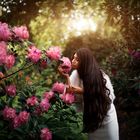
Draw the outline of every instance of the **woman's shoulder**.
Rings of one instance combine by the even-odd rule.
[[[105,80],[110,81],[110,79],[109,75],[104,72],[102,72],[104,79],[107,79]]]
[[[108,83],[108,81],[111,82],[109,75],[107,74],[102,70],[101,70],[103,77],[103,78],[107,80]]]
[[[80,78],[77,70],[73,70],[70,76],[70,80],[72,85],[83,87],[83,82]]]
[[[71,76],[79,76],[78,71],[77,70],[73,70],[71,73]]]

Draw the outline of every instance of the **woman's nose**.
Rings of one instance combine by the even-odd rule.
[[[74,63],[74,59],[72,59],[72,63]]]

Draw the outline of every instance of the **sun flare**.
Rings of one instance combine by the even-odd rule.
[[[79,15],[79,12],[76,16],[76,14],[71,16],[70,20],[69,18],[68,26],[68,30],[72,32],[73,31],[76,35],[80,35],[85,32],[90,31],[91,31],[95,32],[97,29],[97,25],[94,20],[90,17],[87,17],[83,15],[80,13]]]
[[[72,28],[78,31],[82,31],[89,30],[96,31],[96,28],[97,26],[91,19],[81,18],[77,20],[73,20],[71,23],[71,28]]]

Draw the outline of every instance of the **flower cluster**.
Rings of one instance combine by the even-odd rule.
[[[28,57],[31,61],[35,63],[38,62],[41,57],[41,51],[34,46],[30,46],[28,50]]]
[[[4,65],[8,68],[11,68],[15,63],[15,58],[13,54],[9,54],[7,51],[7,46],[6,42],[2,41],[0,43],[0,51],[1,49],[0,54],[0,65]]]
[[[52,139],[52,135],[48,128],[43,128],[41,131],[41,135],[40,136],[42,140],[51,140]]]
[[[0,41],[6,41],[10,39],[12,34],[11,33],[7,23],[1,23],[0,21]]]
[[[27,40],[25,39],[29,39],[29,33],[26,26],[23,26],[19,27],[15,27],[14,26],[13,31],[16,35],[17,36],[21,38]]]
[[[63,101],[63,104],[72,104],[74,101],[74,94],[70,93],[65,93],[66,89],[66,84],[59,82],[55,82],[50,90],[45,91],[43,95],[38,95],[38,97],[34,91],[29,94],[29,90],[25,95],[16,84],[21,81],[14,82],[11,80],[6,80],[7,76],[8,78],[17,73],[20,78],[23,77],[23,70],[28,68],[25,64],[27,63],[34,65],[38,66],[42,69],[46,69],[50,63],[55,61],[56,63],[62,62],[60,64],[66,73],[69,73],[71,69],[71,63],[68,57],[61,57],[61,52],[59,47],[55,46],[50,47],[45,52],[37,48],[35,44],[28,43],[29,35],[28,30],[26,26],[9,27],[8,24],[0,22],[0,77],[0,92],[3,92],[5,97],[4,98],[5,100],[2,99],[4,103],[2,107],[0,107],[0,112],[2,112],[2,116],[4,120],[8,122],[10,126],[13,130],[22,126],[23,125],[30,124],[31,120],[44,114],[49,112],[53,104],[57,99]],[[40,136],[42,140],[52,140],[52,132],[46,127],[44,128],[40,127]],[[22,59],[24,58],[26,63],[21,67],[23,68],[18,69],[17,63],[21,61],[18,57],[14,44],[15,42],[17,48],[25,50]],[[29,81],[30,77],[25,75],[25,81]],[[26,42],[25,48],[20,46],[24,46],[24,42]],[[10,71],[10,74],[7,72]],[[48,62],[49,59],[49,64]]]
[[[60,59],[61,55],[60,48],[58,47],[50,47],[52,48],[48,48],[50,49],[46,51],[46,56],[50,58],[52,60],[56,60]]]
[[[140,50],[133,50],[129,48],[129,50],[128,50],[130,55],[135,59],[138,59],[139,61],[140,57]]]
[[[29,115],[31,114],[27,113],[27,111],[23,111],[18,114],[17,116],[16,111],[14,108],[8,107],[6,106],[3,111],[3,115],[4,119],[5,119],[11,122],[11,123],[14,129],[15,128],[21,126],[23,124],[27,123],[29,119]]]
[[[10,85],[6,86],[6,91],[7,95],[11,96],[15,96],[16,94],[16,85]]]
[[[59,95],[62,100],[66,103],[68,104],[72,104],[75,100],[75,97],[73,93],[66,93],[66,85],[62,84],[64,83],[59,83],[57,82],[53,84],[52,91],[57,92],[60,94],[61,95]]]

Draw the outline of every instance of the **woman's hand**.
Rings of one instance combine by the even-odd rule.
[[[83,93],[83,89],[81,87],[73,86],[71,85],[70,81],[69,74],[68,74],[64,72],[62,67],[60,65],[58,68],[59,73],[66,78],[67,82],[66,80],[67,88],[66,86],[66,91],[72,93],[70,92],[81,94]]]
[[[69,74],[65,73],[62,67],[60,65],[58,68],[59,73],[63,76],[67,78],[69,77]]]

